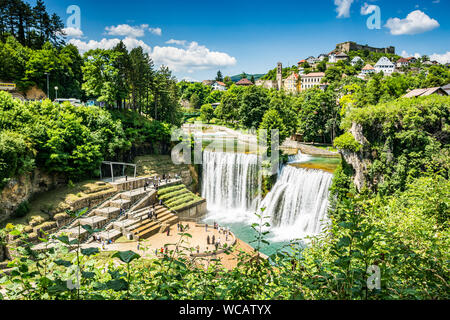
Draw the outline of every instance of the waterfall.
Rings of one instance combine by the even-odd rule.
[[[261,181],[259,168],[260,164],[258,156],[249,154],[204,151],[203,156],[202,189],[202,196],[206,198],[209,212],[209,217],[225,223],[250,223],[255,222],[254,214],[258,208],[266,208],[263,215],[270,216],[270,239],[275,242],[290,240],[320,233],[327,219],[328,196],[333,174],[320,170],[298,168],[288,165],[282,167],[277,180],[272,189],[261,202],[258,196],[258,192],[261,188]],[[293,161],[302,161],[308,156],[299,154]]]
[[[277,241],[288,240],[317,234],[321,232],[325,222],[327,221],[327,213],[329,189],[331,184],[333,175],[324,171],[311,169],[297,168],[288,165],[283,168],[281,174],[272,189],[267,195],[261,203],[260,208],[266,208],[264,212],[264,216],[270,216],[271,232]]]
[[[294,163],[305,162],[311,159],[312,157],[312,156],[305,154],[304,154],[299,150],[297,154],[295,155],[289,155],[288,158],[288,162],[290,163]]]
[[[202,196],[207,199],[208,207],[219,207],[223,209],[238,209],[246,211],[256,210],[257,206],[257,194],[259,189],[260,181],[258,178],[258,157],[255,155],[239,153],[213,152],[204,151],[203,156],[202,189]]]

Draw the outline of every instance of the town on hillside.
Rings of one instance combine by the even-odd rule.
[[[394,74],[405,74],[409,73],[416,74],[423,72],[427,73],[428,66],[441,65],[438,61],[430,60],[427,56],[417,57],[401,57],[395,54],[395,47],[377,48],[366,45],[361,45],[351,41],[336,44],[335,49],[328,53],[320,53],[317,57],[311,56],[299,60],[297,64],[284,69],[281,62],[278,62],[276,68],[264,75],[259,75],[259,79],[255,80],[254,76],[249,80],[247,74],[243,73],[238,81],[234,82],[228,76],[224,79],[208,80],[201,81],[203,85],[210,86],[212,90],[225,91],[233,83],[237,86],[249,86],[254,85],[263,87],[267,89],[283,90],[289,93],[296,94],[309,89],[315,88],[326,89],[329,84],[326,80],[327,69],[330,73],[340,67],[345,71],[341,73],[342,78],[353,76],[366,81],[374,74],[381,73],[385,76],[390,76]],[[445,87],[425,88],[421,91],[408,92],[407,96],[418,96],[420,92],[429,94],[431,88],[434,94],[449,95],[448,86]],[[446,62],[445,67],[449,68],[450,64]]]

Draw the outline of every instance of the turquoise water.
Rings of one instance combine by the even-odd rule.
[[[257,236],[257,232],[253,229],[249,223],[243,222],[228,222],[220,221],[220,219],[216,220],[207,216],[204,221],[211,225],[215,222],[219,223],[220,226],[225,227],[229,227],[236,237],[247,243],[254,248],[257,246],[257,242],[255,241]],[[289,250],[289,246],[290,242],[274,242],[270,241],[270,232],[265,238],[269,243],[269,245],[261,243],[260,251],[265,254],[269,256],[281,250],[285,251]]]

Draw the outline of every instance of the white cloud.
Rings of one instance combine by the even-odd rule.
[[[408,14],[409,15],[404,19],[394,18],[390,18],[387,22],[385,26],[390,29],[390,33],[393,35],[410,35],[422,33],[427,32],[440,26],[437,20],[431,18],[423,12],[419,10],[416,10]]]
[[[165,42],[167,44],[171,44],[182,45],[182,46],[186,45],[186,42],[188,41],[184,40],[179,40],[171,39]]]
[[[162,35],[162,31],[161,28],[148,28],[148,29],[152,34],[160,36]]]
[[[433,61],[435,60],[436,61],[442,64],[450,63],[450,51],[445,52],[447,53],[441,54],[436,54],[436,53],[429,56],[430,60]]]
[[[367,15],[371,13],[375,10],[376,10],[377,6],[373,5],[370,5],[366,3],[363,4],[365,5],[361,7],[361,15]]]
[[[110,39],[103,38],[103,39],[99,41],[91,40],[88,42],[82,41],[78,39],[73,39],[69,40],[69,43],[73,44],[79,49],[80,53],[83,53],[93,49],[111,49],[115,47],[121,40],[121,39],[116,38]],[[151,53],[151,47],[146,44],[141,40],[139,40],[130,37],[126,37],[126,38],[122,40],[127,49],[129,51],[137,47],[141,46],[144,50],[144,52]]]
[[[155,63],[165,65],[175,71],[183,71],[202,70],[211,68],[231,66],[236,64],[236,59],[223,52],[212,51],[202,45],[200,45],[196,42],[190,42],[186,48],[180,48],[169,46],[163,47],[155,46],[151,55]]]
[[[66,27],[68,28],[63,28],[62,30],[66,36],[76,38],[81,38],[83,35],[83,31],[81,29],[70,27]]]
[[[337,18],[344,17],[350,17],[350,10],[351,6],[354,1],[355,0],[334,0],[334,4],[337,6],[336,11],[338,14]]]
[[[416,53],[413,55],[410,54],[404,50],[403,50],[401,54],[402,57],[407,58],[412,56],[416,58],[420,58],[422,55],[418,53]]]
[[[145,29],[146,29],[150,26],[147,24],[143,24],[139,26],[131,26],[127,24],[120,24],[122,25],[106,27],[105,30],[106,30],[108,35],[123,36],[135,38],[139,37],[143,37],[145,33]]]

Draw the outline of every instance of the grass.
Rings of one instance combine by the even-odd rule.
[[[99,185],[96,180],[89,180],[83,182],[75,183],[70,186],[66,186],[48,191],[34,196],[32,200],[29,202],[30,206],[30,211],[25,216],[18,218],[12,218],[3,223],[11,223],[17,225],[27,225],[32,218],[38,216],[43,218],[48,221],[50,218],[49,212],[58,213],[70,209],[70,203],[93,194],[106,191],[112,191],[113,187],[108,184]]]

